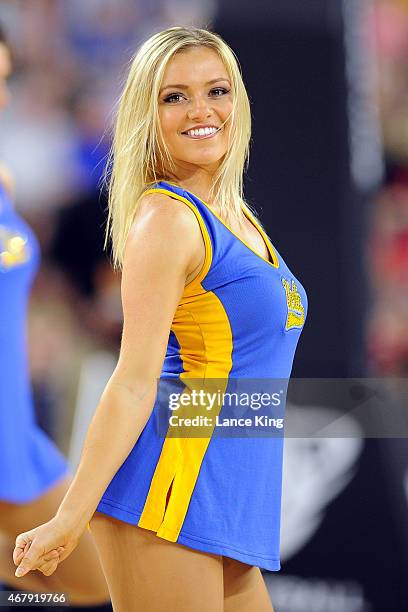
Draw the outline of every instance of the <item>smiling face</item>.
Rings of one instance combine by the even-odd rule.
[[[10,54],[8,49],[4,43],[0,43],[0,111],[4,109],[8,102],[10,97],[7,82],[7,80],[11,72],[11,61]]]
[[[229,118],[233,107],[230,77],[222,61],[216,52],[206,47],[198,47],[179,52],[169,62],[164,73],[159,96],[159,118],[165,144],[173,161],[178,167],[199,166],[215,172],[228,149],[230,122]]]

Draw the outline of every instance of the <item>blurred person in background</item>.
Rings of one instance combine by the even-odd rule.
[[[283,438],[217,438],[211,436],[181,438],[158,434],[157,378],[227,379],[231,376],[288,378],[306,316],[307,298],[301,283],[294,277],[243,199],[242,177],[248,151],[251,120],[247,94],[233,52],[218,36],[201,29],[172,28],[149,38],[135,56],[119,107],[114,140],[109,222],[115,263],[122,268],[123,334],[118,364],[103,393],[88,430],[78,470],[54,518],[18,536],[13,556],[17,577],[44,566],[51,575],[73,551],[88,522],[95,537],[115,609],[119,611],[269,612],[273,609],[260,569],[280,570],[279,536]]]
[[[371,233],[367,248],[371,286],[372,303],[370,316],[367,327],[368,363],[372,375],[406,377],[408,373],[408,173],[400,170],[391,183],[383,188],[374,203],[374,210],[371,222]]]
[[[408,137],[408,4],[407,0],[378,0],[370,6],[369,21],[378,60],[378,97],[386,166],[387,171],[384,185],[373,202],[366,254],[366,267],[371,283],[370,310],[366,332],[368,371],[373,376],[406,377],[408,370]]]
[[[39,263],[39,247],[34,233],[12,206],[13,180],[6,167],[0,165],[0,298],[1,308],[0,331],[0,555],[0,580],[7,585],[31,591],[48,592],[66,592],[72,604],[87,606],[104,605],[109,602],[109,593],[91,534],[84,533],[74,554],[51,577],[45,571],[27,576],[21,581],[15,577],[11,555],[16,535],[34,523],[40,524],[53,516],[72,479],[66,460],[57,448],[36,423],[29,378],[26,341],[27,305],[31,284]],[[8,102],[7,79],[11,70],[11,54],[3,30],[0,25],[0,111]]]

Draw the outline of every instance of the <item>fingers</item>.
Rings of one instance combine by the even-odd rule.
[[[18,566],[14,576],[19,577],[23,576],[33,570],[38,569],[47,575],[49,571],[53,572],[60,561],[60,554],[64,547],[52,548],[48,548],[47,542],[38,535],[38,527],[34,530],[18,535],[15,542],[15,548],[13,552],[13,562]]]
[[[17,577],[21,577],[30,571],[37,569],[44,570],[41,568],[45,567],[48,571],[48,565],[56,563],[58,566],[59,558],[59,554],[58,550],[51,550],[44,554],[43,552],[34,545],[32,545],[24,555],[18,557],[18,566],[15,574]],[[55,567],[54,569],[51,571],[55,571]]]
[[[64,561],[71,553],[74,547],[76,546],[69,545],[67,546],[63,546],[58,548],[59,558],[60,562]]]
[[[15,547],[13,553],[13,560],[16,565],[18,564],[20,560],[29,549],[31,544],[31,540],[27,534],[20,534],[16,539],[15,543]]]
[[[24,555],[24,551],[20,549],[14,549],[13,554],[13,561],[15,565],[19,565],[19,564],[21,560]]]
[[[38,566],[37,569],[43,573],[44,575],[48,576],[52,575],[58,566],[59,558],[57,552],[57,557],[49,561]]]
[[[28,551],[30,544],[30,542],[26,544],[24,548],[22,547],[16,547],[13,552],[13,560],[16,565],[18,565],[26,552]]]
[[[17,568],[15,574],[16,577],[21,577],[25,575],[29,572],[37,569],[48,576],[54,572],[59,563],[63,561],[68,556],[77,543],[75,538],[68,539],[62,529],[52,523],[51,528],[48,523],[17,536],[13,553],[13,560]]]
[[[15,544],[15,548],[13,552],[13,561],[18,567],[15,574],[18,577],[23,575],[29,571],[29,564],[30,558],[28,552],[31,546],[31,540],[28,534],[24,533],[17,536]],[[21,563],[24,558],[25,563],[21,564]]]
[[[60,560],[59,559],[59,554],[57,550],[52,550],[54,551],[50,551],[47,555],[44,555],[41,559],[39,563],[47,563],[56,559]],[[40,565],[39,565],[37,569],[40,569]]]
[[[61,560],[60,556],[64,550],[62,546],[57,548],[40,557],[31,557],[27,555],[18,557],[19,566],[14,574],[19,577],[20,577],[33,570],[39,570],[45,575],[49,576],[54,572]],[[23,559],[22,563],[19,562]]]
[[[51,575],[57,568],[60,561],[60,556],[58,550],[54,550],[42,558],[41,562],[42,563],[38,565],[37,569],[47,576]]]

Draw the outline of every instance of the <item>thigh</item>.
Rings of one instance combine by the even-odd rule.
[[[153,532],[115,519],[96,511],[90,522],[91,531],[95,539],[109,588],[113,607],[116,612],[168,612],[174,610],[178,612],[223,612],[223,569],[221,556],[201,552],[160,538]]]
[[[110,597],[94,541],[87,529],[81,537],[77,547],[68,558],[61,563],[51,577],[45,577],[50,582],[49,578],[58,586],[60,590],[68,593],[72,603],[91,604],[103,603]],[[31,529],[51,519],[55,514],[71,482],[72,478],[68,477],[59,482],[34,501],[24,504],[11,504],[0,501],[0,529],[14,542],[18,534]]]
[[[248,565],[227,557],[223,557],[224,608],[224,612],[273,612],[272,604],[261,572],[258,567]]]

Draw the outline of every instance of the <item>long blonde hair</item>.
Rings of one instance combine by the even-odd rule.
[[[237,59],[233,52],[220,36],[206,30],[197,28],[173,27],[154,35],[142,44],[133,59],[124,89],[119,100],[112,147],[106,172],[110,173],[108,190],[109,198],[108,220],[105,239],[105,248],[110,237],[112,244],[113,263],[116,268],[122,266],[126,240],[141,196],[147,187],[166,177],[161,175],[159,160],[161,130],[158,111],[159,91],[166,66],[175,54],[193,47],[207,47],[216,51],[224,64],[231,80],[233,107],[231,115],[230,140],[228,149],[214,177],[210,196],[218,204],[221,217],[228,218],[232,215],[242,219],[242,206],[250,208],[243,200],[243,174],[248,161],[251,126],[250,106]],[[169,160],[169,154],[164,143],[164,153]]]

